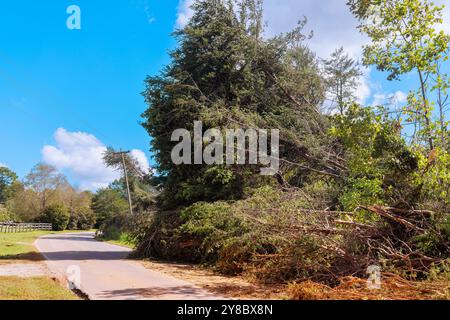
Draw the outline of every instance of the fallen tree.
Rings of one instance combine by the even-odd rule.
[[[432,268],[444,268],[450,256],[449,244],[450,240],[449,213],[436,213],[431,211],[377,206],[362,206],[352,211],[333,211],[301,208],[304,197],[300,192],[292,193],[281,192],[276,195],[257,195],[249,199],[233,202],[204,203],[196,204],[182,211],[165,212],[163,217],[158,213],[155,222],[142,237],[136,253],[141,256],[183,260],[210,264],[223,273],[232,274],[248,273],[264,282],[282,282],[312,280],[336,286],[342,277],[351,276],[366,277],[367,268],[372,265],[380,266],[385,271],[390,271],[412,278],[424,278]]]

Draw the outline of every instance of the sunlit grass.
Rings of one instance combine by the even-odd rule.
[[[42,257],[33,244],[34,244],[35,240],[41,236],[52,234],[67,233],[75,233],[80,231],[66,231],[62,232],[42,231],[33,231],[35,232],[11,233],[0,233],[0,264],[8,262],[17,262],[16,260],[38,261],[43,259]]]
[[[77,300],[78,298],[76,295],[67,289],[63,288],[59,283],[52,279],[44,277],[23,278],[13,277],[0,277],[0,300]]]
[[[136,246],[136,241],[128,234],[123,232],[115,239],[110,239],[102,237],[98,238],[98,240],[110,243],[116,245],[126,247],[132,249],[134,249]]]
[[[7,260],[29,260],[33,261],[42,260],[41,255],[37,251],[33,244],[36,239],[41,236],[53,233],[48,231],[34,231],[36,232],[14,233],[0,233],[0,262]]]

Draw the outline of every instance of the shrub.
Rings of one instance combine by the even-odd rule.
[[[368,205],[383,204],[381,200],[383,193],[382,185],[382,181],[378,179],[358,178],[354,179],[351,179],[351,182],[345,191],[339,199],[342,206],[345,211],[351,211],[355,210],[359,206],[364,205]]]
[[[418,153],[419,161],[419,169],[416,174],[416,184],[421,187],[422,197],[434,207],[437,205],[441,207],[440,209],[446,211],[450,208],[450,153],[444,150],[437,148],[426,157],[423,153]]]
[[[5,207],[0,204],[0,222],[4,222],[14,220],[10,212]]]
[[[224,202],[218,202],[214,203],[197,203],[182,211],[181,218],[185,223],[177,229],[177,233],[182,237],[192,238],[192,244],[190,248],[193,252],[194,256],[200,255],[203,262],[215,262],[218,258],[218,254],[220,250],[230,238],[241,237],[249,231],[242,218],[233,213],[229,204]]]
[[[95,215],[93,211],[88,207],[81,207],[79,208],[75,208],[71,214],[70,217],[67,229],[72,230],[88,230],[92,228],[94,226],[95,222]]]
[[[436,214],[431,217],[429,222],[432,228],[427,229],[424,233],[414,238],[415,245],[425,253],[425,254],[433,256],[439,256],[445,258],[450,257],[449,247],[450,239],[450,216],[447,212],[443,214]]]
[[[39,217],[39,221],[43,223],[51,223],[53,231],[62,231],[66,229],[68,225],[69,221],[70,215],[66,207],[62,205],[51,205],[46,208]]]

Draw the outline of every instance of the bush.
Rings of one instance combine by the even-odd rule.
[[[3,206],[0,203],[0,222],[4,222],[14,220],[12,216],[8,210]]]
[[[176,230],[180,237],[189,238],[193,240],[192,245],[185,248],[192,250],[192,256],[200,256],[203,262],[217,262],[219,252],[224,246],[229,239],[235,237],[239,238],[249,231],[242,218],[235,215],[231,211],[230,205],[224,202],[217,202],[215,203],[197,203],[182,211],[181,218],[185,223]]]
[[[148,213],[141,214],[137,213],[132,216],[128,214],[120,215],[116,216],[105,221],[103,223],[99,229],[99,239],[108,241],[111,240],[116,242],[122,245],[129,246],[136,246],[136,239],[139,237],[140,229],[145,223],[145,219],[142,217]]]
[[[95,222],[95,215],[93,211],[88,207],[81,207],[79,208],[75,208],[71,214],[70,217],[67,229],[72,230],[88,230],[92,228],[94,226]]]
[[[108,219],[103,222],[99,229],[102,235],[102,239],[107,240],[119,240],[122,234],[130,230],[128,221],[132,219],[129,215],[123,214],[112,217]]]
[[[66,207],[62,205],[51,205],[46,208],[39,217],[39,221],[43,223],[51,223],[53,231],[62,231],[66,229],[69,223],[70,215]]]
[[[287,281],[300,277],[306,278],[318,270],[321,275],[335,262],[340,263],[339,259],[320,247],[328,245],[319,239],[321,238],[305,235],[301,237],[291,230],[293,223],[303,223],[324,225],[324,221],[317,221],[309,214],[299,214],[299,209],[306,207],[308,202],[301,192],[292,194],[284,193],[269,187],[254,189],[250,198],[234,202],[196,203],[181,211],[157,213],[146,234],[140,239],[137,251],[138,256],[206,263],[215,267],[217,271],[227,274],[251,273],[254,277],[268,282]],[[313,189],[320,195],[325,187],[316,184]],[[332,241],[341,243],[343,239],[332,239]]]
[[[382,188],[382,181],[379,179],[357,178],[355,179],[350,179],[349,185],[339,199],[344,211],[353,211],[358,207],[364,205],[370,205],[383,204],[381,200],[384,192]]]
[[[319,200],[324,198],[324,191],[334,189],[314,182],[306,197],[303,190],[288,192],[267,187],[255,189],[250,197],[244,200],[211,203],[199,202],[181,210],[159,212],[153,215],[153,220],[146,233],[138,238],[137,256],[203,263],[213,266],[217,271],[227,274],[245,273],[254,279],[268,283],[313,280],[333,286],[339,284],[339,279],[349,275],[364,277],[368,266],[382,263],[386,269],[404,270],[408,276],[413,276],[409,269],[411,265],[417,275],[423,276],[430,267],[430,261],[440,261],[447,258],[450,230],[448,214],[433,214],[427,217],[426,212],[378,206],[363,208],[354,212],[331,211],[320,209],[308,208],[309,203],[316,203],[311,195],[317,195]],[[371,182],[363,179],[354,188],[355,192],[347,198],[350,207],[354,198],[371,205],[370,196],[376,199]],[[417,256],[410,258],[403,253],[412,250]]]
[[[105,240],[119,240],[122,233],[121,228],[122,227],[112,224],[108,224],[101,228],[102,232],[102,234],[101,238]]]

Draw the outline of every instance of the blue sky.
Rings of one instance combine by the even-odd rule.
[[[188,7],[191,0],[124,0],[118,1],[96,0],[60,0],[56,1],[5,0],[0,3],[0,164],[5,164],[23,177],[37,162],[44,161],[54,165],[68,176],[73,183],[83,189],[94,189],[105,185],[118,176],[101,165],[101,151],[106,145],[124,149],[131,149],[144,168],[151,162],[148,135],[139,124],[141,113],[147,108],[140,93],[144,88],[143,81],[148,74],[156,74],[169,61],[168,52],[176,44],[170,34],[174,29],[185,24],[191,13]],[[361,45],[366,41],[355,29],[356,22],[349,13],[344,0],[266,0],[265,19],[268,23],[267,36],[291,29],[304,14],[309,17],[309,27],[315,31],[315,36],[309,44],[321,57],[325,57],[335,48],[342,45],[355,57],[359,57]],[[411,81],[399,83],[388,83],[380,73],[368,71],[358,90],[358,96],[366,103],[386,99],[390,95],[408,91]],[[66,25],[66,7],[75,4],[81,8],[82,30],[69,30]]]
[[[0,2],[0,116],[1,121],[0,132],[0,162],[5,164],[23,176],[42,158],[41,149],[46,145],[55,145],[54,134],[59,127],[71,132],[84,132],[94,135],[103,143],[118,148],[148,150],[149,139],[144,129],[139,125],[140,115],[146,108],[140,93],[143,89],[143,81],[146,75],[156,73],[168,60],[167,52],[175,43],[169,35],[173,30],[176,19],[178,0],[152,1],[108,1],[104,0],[48,1],[17,0]],[[66,8],[71,4],[78,4],[82,13],[82,30],[68,30],[66,26]]]

